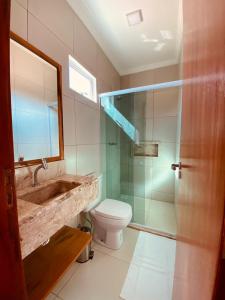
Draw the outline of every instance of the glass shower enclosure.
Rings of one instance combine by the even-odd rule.
[[[148,230],[171,236],[176,236],[176,199],[177,181],[176,174],[171,168],[172,163],[179,161],[179,155],[181,112],[181,90],[182,80],[136,88],[101,94],[100,96],[101,104],[101,129],[102,163],[104,185],[103,197],[120,200],[128,203],[132,206],[133,214],[131,226]]]

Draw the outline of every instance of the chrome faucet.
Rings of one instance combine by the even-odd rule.
[[[38,185],[39,185],[37,178],[38,172],[39,170],[43,168],[44,170],[48,169],[48,165],[46,159],[44,158],[42,158],[41,161],[42,162],[41,165],[40,165],[34,170],[32,178],[32,186],[34,187]]]

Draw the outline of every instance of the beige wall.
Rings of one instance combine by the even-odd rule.
[[[101,172],[100,159],[100,138],[99,129],[100,119],[99,105],[91,102],[73,91],[69,88],[68,75],[68,55],[70,54],[88,69],[97,79],[97,87],[98,93],[120,89],[120,79],[119,75],[100,47],[84,25],[70,7],[65,0],[12,0],[11,19],[11,30],[32,44],[62,65],[62,86],[63,100],[64,134],[66,170],[69,173],[83,175],[92,172]]]
[[[165,82],[169,81],[178,80],[179,69],[179,65],[171,65],[171,66],[159,68],[131,74],[122,76],[121,79],[121,89],[124,89],[134,87],[149,85],[157,83]]]

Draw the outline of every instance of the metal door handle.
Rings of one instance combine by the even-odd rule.
[[[175,171],[176,171],[177,167],[180,171],[182,169],[182,165],[180,161],[179,163],[175,163],[171,164],[171,169]]]

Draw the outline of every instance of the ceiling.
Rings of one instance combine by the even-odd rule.
[[[180,55],[182,31],[181,0],[67,0],[67,1],[84,23],[100,45],[119,73],[123,75],[137,72],[177,63]],[[143,18],[143,22],[134,26],[128,26],[126,14],[139,9],[142,9]]]

